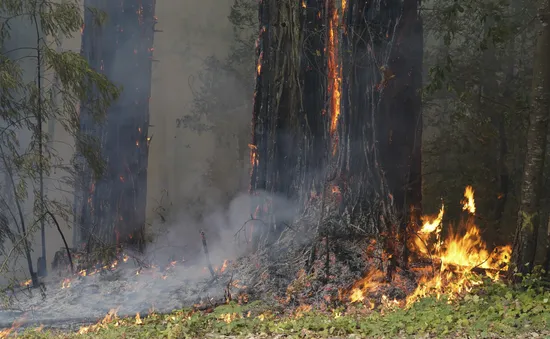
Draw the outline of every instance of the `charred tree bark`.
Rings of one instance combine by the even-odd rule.
[[[527,273],[531,271],[535,262],[538,230],[540,226],[540,208],[541,188],[543,180],[544,159],[548,129],[548,121],[550,110],[550,12],[550,1],[546,1],[539,15],[541,21],[541,28],[537,38],[537,44],[535,52],[531,109],[529,119],[529,127],[527,133],[527,148],[521,190],[520,207],[512,255],[511,275],[516,268],[520,273]]]
[[[377,228],[369,230],[374,234],[381,233],[384,237],[384,250],[390,257],[386,270],[389,275],[399,259],[404,266],[408,259],[406,229],[410,222],[417,220],[421,205],[421,135],[422,127],[420,98],[422,57],[422,24],[418,15],[418,4],[416,0],[378,2],[350,1],[347,22],[349,32],[346,37],[346,49],[355,52],[344,59],[344,107],[340,124],[341,143],[340,152],[340,170],[347,178],[349,188],[346,202],[350,215],[360,218],[375,214],[376,220],[357,220],[356,223],[369,223]]]
[[[155,0],[126,0],[117,2],[94,0],[86,0],[85,6],[99,9],[107,13],[107,21],[99,27],[96,19],[90,11],[86,11],[85,25],[82,42],[82,53],[95,69],[105,74],[114,83],[123,87],[123,93],[116,103],[108,110],[105,123],[99,126],[83,103],[81,111],[81,126],[83,131],[97,137],[101,143],[101,150],[107,163],[106,174],[94,181],[90,174],[85,171],[81,180],[83,188],[78,197],[81,235],[77,241],[90,245],[96,240],[104,244],[134,244],[142,250],[145,219],[147,177],[149,109],[154,26],[156,22],[154,14]]]
[[[305,2],[286,0],[282,1],[262,0],[259,5],[260,34],[257,46],[257,79],[254,97],[253,125],[251,151],[251,192],[259,197],[253,207],[253,215],[268,222],[259,224],[266,230],[257,234],[259,236],[267,235],[267,242],[272,242],[284,227],[285,220],[275,217],[277,208],[268,195],[261,193],[279,194],[298,201],[304,201],[304,197],[309,194],[318,176],[322,145],[325,140],[324,118],[322,110],[324,96],[323,57],[323,41],[320,37],[323,1],[319,0],[312,0]],[[304,50],[301,45],[309,46]]]
[[[311,192],[325,196],[327,186],[342,195],[338,212],[352,223],[363,227],[365,232],[385,239],[382,243],[390,258],[406,260],[406,252],[397,246],[396,238],[405,243],[406,228],[412,215],[419,211],[421,199],[420,171],[421,119],[420,97],[422,53],[422,25],[418,15],[417,0],[366,1],[362,0],[333,0],[285,1],[263,0],[260,4],[260,35],[258,43],[258,78],[256,84],[251,152],[251,193],[278,193],[298,202],[300,207],[308,203]],[[265,208],[265,204],[255,203],[255,210],[272,216],[277,206]],[[277,229],[277,222],[270,222],[268,228]]]
[[[398,215],[398,239],[402,247],[397,250],[396,256],[402,260],[401,264],[405,266],[408,260],[407,237],[407,226],[415,224],[420,219],[422,198],[421,179],[422,109],[420,91],[422,87],[423,33],[422,21],[419,15],[419,0],[403,0],[401,15],[393,20],[398,21],[392,46],[388,46],[391,57],[387,69],[383,70],[382,84],[387,83],[383,99],[384,103],[381,120],[377,125],[380,129],[378,142],[380,146],[381,165],[384,170],[390,193]]]

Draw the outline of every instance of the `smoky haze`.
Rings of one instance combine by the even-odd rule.
[[[59,277],[50,270],[54,254],[62,245],[59,235],[53,227],[47,230],[47,258],[50,275],[46,280],[47,292],[44,300],[37,291],[30,296],[25,293],[11,295],[13,303],[8,312],[0,312],[0,323],[10,323],[25,314],[28,320],[69,318],[75,315],[98,317],[110,309],[120,307],[119,313],[134,313],[154,307],[167,309],[180,307],[182,302],[223,293],[221,289],[205,290],[185,281],[202,281],[210,278],[202,248],[200,230],[206,233],[212,266],[220,267],[224,260],[235,258],[248,249],[234,237],[250,217],[250,198],[246,192],[248,185],[248,145],[252,94],[242,80],[230,73],[217,74],[212,80],[224,83],[223,97],[232,99],[231,107],[224,111],[223,99],[216,102],[216,114],[208,117],[203,116],[201,121],[214,129],[201,133],[192,128],[185,128],[176,122],[193,113],[194,101],[200,86],[194,81],[205,68],[205,61],[212,56],[222,61],[226,59],[234,42],[231,22],[227,19],[234,0],[164,0],[156,2],[155,15],[158,19],[155,29],[151,88],[149,132],[150,141],[147,173],[147,233],[154,240],[138,260],[157,263],[160,267],[175,261],[186,263],[172,268],[165,280],[154,274],[136,274],[138,267],[137,261],[130,260],[112,275],[97,275],[72,280],[70,288],[63,288]],[[51,121],[52,145],[68,163],[74,152],[74,144],[58,123]],[[59,170],[47,179],[48,197],[70,202],[73,196],[71,189],[60,185],[60,178],[66,174]],[[74,38],[63,40],[62,49],[80,51],[81,35],[76,33]],[[124,66],[127,61],[114,58],[119,78],[135,78]],[[62,228],[71,247],[75,225],[62,224]],[[24,260],[18,260],[17,265],[22,274],[17,279],[26,279]],[[41,252],[38,235],[33,244],[35,257]],[[124,93],[118,106],[129,100]],[[284,214],[291,214],[292,207],[289,203]],[[110,118],[123,120],[123,115]],[[281,198],[281,204],[287,203]]]
[[[22,293],[12,296],[12,307],[0,313],[0,326],[10,326],[13,321],[20,320],[36,323],[61,322],[87,319],[91,321],[95,318],[104,316],[109,310],[117,309],[119,315],[134,315],[138,312],[147,312],[152,309],[159,311],[168,311],[198,302],[202,302],[223,297],[224,289],[219,287],[227,284],[226,277],[220,277],[220,284],[206,284],[213,279],[206,268],[207,260],[203,253],[188,262],[184,257],[187,245],[201,241],[197,233],[191,239],[185,229],[205,230],[209,249],[209,261],[219,273],[224,261],[234,259],[248,250],[245,240],[236,236],[243,230],[251,204],[251,197],[247,194],[240,194],[231,201],[228,208],[222,208],[209,214],[198,220],[191,216],[182,213],[178,215],[176,223],[159,225],[157,238],[143,255],[130,253],[128,262],[120,262],[118,268],[108,273],[99,273],[67,280],[62,283],[58,279],[53,283],[48,284],[45,299],[37,292],[30,295]],[[281,197],[271,196],[286,212],[280,215],[280,219],[291,218],[292,205]],[[154,262],[156,267],[140,270],[143,261]],[[234,276],[230,278],[245,283],[246,277]],[[176,265],[170,267],[170,263],[178,261]]]
[[[230,112],[231,118],[224,117],[222,128],[233,131],[221,141],[230,146],[220,152],[217,148],[219,135],[207,132],[199,133],[178,123],[178,119],[193,114],[196,85],[199,73],[204,70],[204,62],[210,55],[225,60],[233,43],[232,26],[228,19],[233,0],[184,1],[172,0],[157,2],[155,11],[158,18],[156,29],[163,31],[155,34],[154,47],[154,58],[159,61],[153,63],[149,134],[152,138],[149,151],[147,212],[150,221],[158,221],[161,215],[177,223],[179,214],[197,215],[204,211],[219,209],[220,205],[226,205],[228,201],[226,197],[247,189],[247,184],[243,180],[246,170],[239,161],[239,154],[248,151],[239,148],[235,139],[231,136],[244,130],[247,138],[251,112],[244,108]],[[252,93],[248,93],[238,81],[227,74],[223,80],[228,85],[223,90],[233,98],[251,102]],[[177,233],[184,239],[196,239],[200,230],[180,225]],[[198,250],[198,241],[190,243],[190,250]]]

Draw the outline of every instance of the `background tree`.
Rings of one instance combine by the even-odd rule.
[[[101,120],[108,106],[119,95],[119,90],[104,76],[94,71],[80,55],[70,51],[56,51],[55,46],[59,44],[59,39],[79,32],[83,24],[82,11],[78,1],[6,1],[1,3],[0,11],[2,15],[0,30],[0,43],[2,50],[0,61],[2,76],[0,81],[2,130],[0,134],[0,156],[6,180],[3,184],[4,192],[9,194],[2,196],[1,240],[10,239],[12,249],[2,252],[3,258],[0,271],[6,272],[15,254],[23,252],[34,286],[38,284],[31,257],[33,246],[31,237],[42,223],[57,225],[56,217],[62,217],[68,222],[71,208],[63,202],[49,199],[43,192],[43,178],[49,175],[52,169],[67,167],[48,142],[50,135],[43,130],[43,123],[54,118],[74,137],[76,149],[84,155],[84,159],[100,174],[103,161],[94,147],[94,139],[82,133],[78,121],[78,109],[80,101],[86,102],[82,107],[94,113],[94,119]],[[27,33],[34,37],[28,46],[9,47],[15,27],[22,29],[20,23],[27,24]],[[35,196],[33,211],[26,210],[24,206],[29,198],[29,192]],[[93,9],[88,9],[100,21],[101,15]],[[27,133],[31,140],[26,145],[23,139]],[[93,96],[87,90],[92,87],[97,89]],[[54,73],[58,81],[52,81]],[[65,168],[71,172],[75,169]]]
[[[484,233],[484,238],[492,245],[511,243],[516,222],[520,185],[522,176],[529,102],[531,94],[524,89],[530,87],[532,74],[532,59],[534,35],[533,25],[537,4],[526,4],[518,1],[460,2],[437,0],[424,4],[423,13],[426,33],[426,44],[424,61],[425,69],[424,115],[425,135],[423,146],[424,212],[432,213],[438,210],[442,198],[448,208],[445,215],[451,220],[458,220],[461,212],[458,201],[465,185],[473,185],[476,190],[476,199],[478,222]]]
[[[420,209],[420,140],[421,136],[420,99],[422,48],[422,26],[418,16],[417,1],[368,2],[364,1],[305,1],[301,4],[291,1],[265,1],[260,4],[260,35],[257,52],[258,61],[253,126],[251,188],[256,194],[263,191],[281,195],[295,202],[298,215],[312,202],[312,194],[320,203],[318,221],[313,228],[302,230],[312,244],[306,269],[310,269],[319,256],[321,238],[324,244],[322,251],[328,258],[342,240],[355,235],[360,239],[371,237],[378,240],[379,250],[392,260],[381,260],[389,279],[396,264],[405,264],[404,238],[409,212]],[[254,217],[264,220],[258,227],[257,241],[271,246],[279,239],[289,220],[279,212],[283,209],[274,199],[265,196],[256,205]]]
[[[151,139],[148,134],[149,120],[149,105],[151,86],[151,71],[153,59],[153,39],[156,21],[154,10],[155,1],[151,0],[139,2],[134,1],[110,2],[87,0],[84,6],[98,9],[105,13],[107,19],[100,26],[92,12],[85,14],[82,43],[82,55],[94,70],[126,89],[119,98],[107,111],[105,124],[99,124],[94,117],[95,113],[86,108],[86,101],[79,117],[82,130],[101,141],[100,148],[106,159],[106,169],[104,175],[100,177],[94,176],[93,170],[82,165],[77,186],[76,208],[78,215],[78,232],[75,237],[77,243],[85,245],[88,251],[97,246],[127,244],[143,251],[145,238],[145,224],[147,184],[148,147]],[[89,87],[89,96],[95,96],[99,88]]]
[[[529,127],[527,131],[527,143],[523,176],[521,183],[521,198],[512,259],[515,267],[522,273],[530,272],[536,263],[536,258],[539,230],[541,220],[540,215],[540,207],[544,165],[548,134],[548,120],[550,116],[550,1],[546,1],[539,10],[540,27],[536,39],[537,40],[533,65],[533,78],[531,104],[529,118]]]

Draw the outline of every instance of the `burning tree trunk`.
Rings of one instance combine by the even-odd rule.
[[[117,85],[121,85],[124,90],[118,101],[109,109],[105,123],[100,125],[87,111],[84,102],[81,111],[81,125],[83,131],[98,138],[101,143],[101,150],[106,159],[107,165],[104,176],[96,179],[92,178],[89,171],[82,174],[81,182],[82,188],[77,197],[77,213],[80,213],[79,221],[80,235],[76,241],[90,245],[95,241],[108,244],[125,243],[143,245],[143,237],[145,218],[147,176],[149,109],[154,26],[156,22],[154,14],[155,0],[127,0],[115,2],[110,1],[86,0],[84,6],[104,11],[108,18],[100,27],[93,12],[86,11],[85,25],[83,29],[82,52],[93,67],[104,74]]]
[[[417,220],[421,200],[420,175],[421,113],[419,91],[421,84],[422,47],[422,26],[419,18],[416,0],[374,2],[350,1],[344,33],[345,51],[354,51],[344,57],[344,103],[339,124],[339,172],[347,178],[348,198],[345,204],[352,219],[360,220],[369,215],[377,217],[369,222],[372,226],[371,233],[381,232],[385,236],[384,251],[388,252],[390,259],[386,272],[390,275],[396,259],[401,258],[403,264],[407,263],[406,238],[406,228],[411,220]],[[399,237],[402,246],[398,247],[396,241]],[[352,210],[357,205],[359,209]]]
[[[360,225],[365,234],[385,235],[384,249],[397,259],[395,239],[400,229],[403,243],[409,212],[420,208],[420,137],[421,125],[419,88],[421,84],[422,26],[418,17],[416,0],[371,1],[357,0],[334,0],[284,1],[262,0],[259,11],[261,27],[258,45],[258,78],[256,86],[253,125],[251,192],[264,191],[281,194],[307,205],[311,192],[340,195],[338,211],[351,224]],[[266,206],[265,201],[257,204],[256,210],[268,215],[277,210],[276,206]],[[266,224],[268,233],[276,235],[283,228],[275,221]],[[333,231],[325,230],[321,234],[327,236]]]

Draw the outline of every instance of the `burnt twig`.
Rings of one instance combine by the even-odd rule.
[[[243,231],[248,223],[254,221],[258,221],[262,223],[266,228],[267,226],[267,224],[261,219],[255,218],[251,215],[250,219],[247,220],[235,234],[234,237],[237,237],[241,231]],[[245,238],[246,236],[246,231],[245,233]]]
[[[231,287],[233,283],[233,274],[232,274],[226,286],[225,294],[225,298],[227,302],[230,302],[232,300]]]
[[[208,304],[204,304],[196,305],[192,308],[196,311],[207,311],[211,309],[213,309],[219,306],[225,305],[227,303],[224,301],[218,301],[210,302],[210,300]]]
[[[321,225],[324,219],[324,214],[326,202],[326,198],[327,184],[330,180],[326,180],[323,186],[320,215],[316,227],[315,234],[313,242],[311,249],[310,255],[306,264],[306,272],[310,272],[313,266],[313,264],[316,258],[316,238],[318,238]]]
[[[71,274],[74,274],[74,267],[71,253],[67,242],[58,222],[55,217],[50,211],[46,211],[45,213],[49,215],[51,217],[55,224],[64,244],[67,254],[71,269]]]
[[[204,231],[201,231],[200,233],[201,235],[202,243],[205,255],[207,262],[208,268],[213,278],[215,278],[216,277],[215,272],[211,264],[210,257],[209,259],[209,254],[206,240]]]
[[[330,279],[330,250],[329,235],[327,231],[326,238],[326,251],[325,270],[326,282],[328,283]]]

